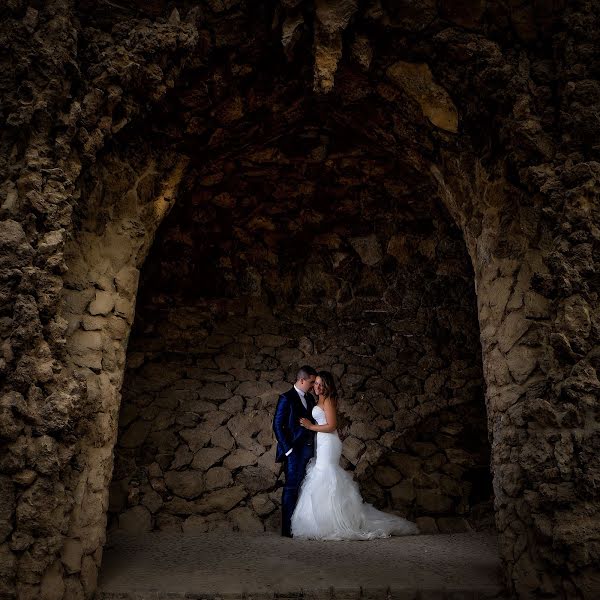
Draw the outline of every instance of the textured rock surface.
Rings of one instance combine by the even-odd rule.
[[[231,210],[239,201],[226,190],[214,197],[213,188],[244,168],[256,185],[242,200],[250,206],[273,193],[272,170],[261,161],[278,163],[273,141],[288,133],[308,134],[301,146],[292,135],[303,180],[289,179],[284,201],[313,196],[341,219],[361,201],[361,180],[370,168],[372,180],[387,180],[378,163],[364,160],[359,171],[343,164],[348,154],[392,159],[397,182],[383,191],[403,207],[440,199],[462,232],[473,268],[481,342],[496,519],[507,585],[522,597],[596,598],[599,594],[598,411],[598,340],[599,153],[598,14],[594,3],[407,2],[283,2],[279,5],[212,2],[192,7],[160,1],[123,3],[55,0],[32,5],[12,0],[1,9],[2,81],[2,131],[0,141],[0,331],[0,459],[3,527],[0,531],[0,594],[25,598],[92,598],[102,554],[127,341],[134,317],[138,274],[157,229],[176,198],[195,192],[193,203]],[[436,90],[445,90],[458,116],[458,132],[435,126],[424,109],[429,99],[389,80],[385,74],[398,62],[427,66]],[[201,498],[166,501],[198,504],[198,513],[210,526],[211,513],[235,509],[242,501],[255,507],[243,484],[233,486],[225,500],[220,488]],[[134,449],[140,440],[161,438],[161,446],[178,450],[168,406],[123,438]],[[162,473],[150,462],[147,471],[156,488],[132,514],[133,523],[159,511],[164,524],[182,525],[166,516]],[[388,254],[401,263],[415,248],[401,236],[383,248],[360,242],[367,267],[385,269]],[[265,258],[253,256],[238,287],[253,299],[278,286],[262,279]],[[377,430],[356,420],[347,458],[376,454]],[[278,359],[292,365],[314,340],[303,328],[296,347],[282,347]],[[315,188],[320,162],[341,154],[329,188]],[[238,224],[239,234],[268,241],[275,235],[259,221]],[[395,490],[395,498],[427,497],[432,507],[440,494],[419,492],[416,483]],[[202,431],[194,431],[189,453],[215,445]],[[349,390],[365,385],[360,373],[343,373]],[[303,226],[318,232],[309,209],[296,217]],[[434,397],[441,388],[433,366],[426,387]],[[241,449],[256,455],[254,444],[269,445],[248,436]],[[454,448],[449,465],[462,465],[464,448]],[[233,272],[226,263],[203,272],[208,281],[215,272]],[[207,412],[218,400],[197,400],[196,411]],[[145,354],[129,356],[129,365],[146,365]],[[176,471],[184,470],[189,456],[180,450]],[[246,510],[236,512],[238,522],[252,528]],[[217,413],[210,436],[228,422]],[[377,281],[359,281],[362,290],[379,289]],[[368,238],[374,232],[358,230],[349,237]],[[254,512],[271,510],[265,498]],[[258,462],[237,468],[268,469]],[[181,375],[167,372],[160,376],[177,381]],[[330,264],[345,268],[343,255]],[[218,365],[218,371],[248,368]],[[222,430],[217,443],[230,443]],[[196,240],[180,239],[192,249]]]

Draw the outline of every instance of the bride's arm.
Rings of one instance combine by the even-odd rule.
[[[326,400],[323,407],[325,412],[327,423],[323,425],[312,424],[308,419],[300,419],[301,425],[312,431],[319,432],[332,432],[336,430],[337,424],[336,412],[334,402]]]

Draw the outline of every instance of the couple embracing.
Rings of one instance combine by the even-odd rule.
[[[333,376],[329,371],[318,371],[309,366],[304,366],[299,369],[294,387],[280,396],[276,409],[273,424],[274,433],[278,442],[276,460],[284,463],[285,481],[282,497],[282,536],[327,540],[363,540],[418,533],[417,525],[405,519],[377,510],[371,505],[363,502],[357,484],[349,473],[343,470],[339,464],[343,445],[337,433],[337,392]],[[313,390],[317,400],[310,394]]]

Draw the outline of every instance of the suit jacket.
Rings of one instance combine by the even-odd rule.
[[[279,462],[284,461],[286,453],[291,448],[296,448],[308,443],[313,443],[314,439],[314,432],[308,430],[300,425],[299,421],[301,417],[308,418],[311,422],[315,422],[312,416],[312,410],[315,404],[314,399],[310,396],[305,396],[307,403],[307,408],[305,409],[299,395],[293,386],[290,390],[280,396],[276,408],[273,423],[273,429],[277,440],[276,461]]]

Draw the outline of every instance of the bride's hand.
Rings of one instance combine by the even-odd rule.
[[[305,418],[301,418],[300,421],[300,425],[310,430],[312,425],[310,421],[309,420]]]

